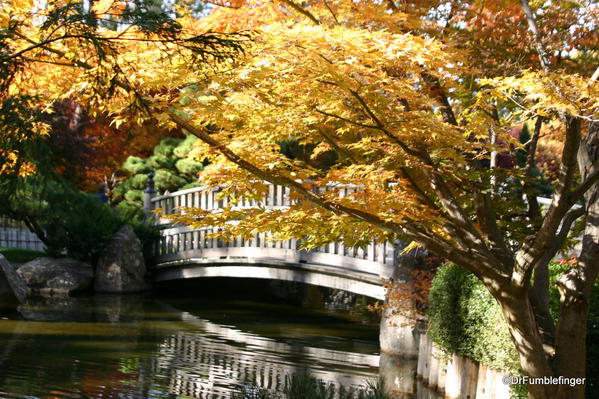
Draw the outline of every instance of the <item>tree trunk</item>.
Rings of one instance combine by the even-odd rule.
[[[555,343],[556,352],[554,363],[554,367],[558,374],[567,377],[584,378],[586,374],[586,346],[587,320],[592,290],[599,273],[599,183],[594,183],[585,194],[585,229],[583,235],[581,253],[577,265],[558,279],[558,288],[560,295],[560,314],[556,330]],[[589,134],[582,142],[577,156],[583,182],[599,167],[599,124],[592,124],[589,129]],[[559,386],[558,393],[561,397],[576,398],[584,398],[584,383],[571,387]]]
[[[515,346],[518,354],[521,367],[525,376],[532,378],[550,376],[554,374],[544,350],[543,344],[536,320],[534,311],[526,289],[513,290],[509,288],[505,288],[498,292],[495,296],[499,302],[506,320]],[[551,399],[556,398],[554,389],[550,385],[530,384],[529,389],[529,399]]]

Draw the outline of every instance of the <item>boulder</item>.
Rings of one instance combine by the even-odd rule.
[[[58,258],[40,257],[23,265],[16,271],[26,282],[31,292],[43,295],[67,295],[84,290],[89,287],[93,279],[93,271],[91,265],[68,258]]]
[[[28,295],[28,288],[24,279],[18,274],[13,266],[6,260],[4,256],[0,254],[0,296],[5,298],[12,303],[15,300],[22,303]]]
[[[124,225],[111,239],[100,255],[96,266],[95,287],[95,292],[112,293],[128,293],[144,291],[148,288],[145,279],[146,271],[141,242],[130,225]]]

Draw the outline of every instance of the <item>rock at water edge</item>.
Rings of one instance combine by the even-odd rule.
[[[82,291],[89,287],[93,279],[93,271],[91,265],[68,258],[58,258],[40,257],[23,265],[16,271],[26,282],[31,292],[43,295],[69,295],[73,293]]]
[[[145,275],[146,271],[141,242],[130,225],[124,225],[111,239],[106,247],[99,257],[96,268],[95,285],[95,292],[114,293],[128,293],[144,291],[148,288],[145,279]]]
[[[18,274],[13,266],[6,260],[4,256],[0,254],[0,296],[14,297],[18,302],[22,303],[28,295],[28,290],[27,285],[23,278]]]

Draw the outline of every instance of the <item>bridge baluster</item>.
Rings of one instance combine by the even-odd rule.
[[[373,242],[371,242],[366,246],[365,251],[364,258],[370,261],[374,261],[374,253]]]

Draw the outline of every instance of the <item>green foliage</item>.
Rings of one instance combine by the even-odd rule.
[[[517,355],[505,321],[498,304],[478,279],[472,274],[453,264],[446,264],[440,268],[432,282],[429,297],[429,337],[447,353],[455,353],[481,362],[495,369],[512,374],[519,373]],[[593,371],[599,369],[599,281],[592,291],[587,328],[587,397],[599,397],[599,382]],[[555,283],[558,277],[569,270],[568,259],[549,263],[550,287],[549,295],[550,309],[553,319],[557,322],[559,310],[559,296]],[[513,394],[519,398],[519,390],[526,391],[523,387],[514,387]]]
[[[186,158],[194,147],[199,141],[199,139],[192,135],[188,135],[178,146],[173,149],[173,153],[176,157],[181,158]]]
[[[189,183],[181,187],[180,190],[184,190],[193,188],[198,187],[202,186],[201,185],[199,182],[195,181],[190,183]]]
[[[144,210],[142,204],[138,202],[134,202],[125,200],[118,203],[115,208],[123,220],[134,221],[142,220],[144,215]]]
[[[162,156],[170,158],[174,156],[173,151],[183,140],[171,137],[167,137],[160,142],[154,149],[153,154],[156,156]]]
[[[30,225],[46,245],[48,256],[68,256],[82,261],[94,263],[115,232],[126,223],[131,224],[142,243],[145,256],[151,256],[151,247],[157,236],[156,228],[143,222],[143,210],[130,202],[125,201],[119,206],[118,211],[103,203],[97,195],[81,192],[67,182],[48,179],[40,175],[16,180],[9,186],[0,185],[1,212]],[[20,261],[16,259],[28,259],[28,253],[18,252],[10,255],[15,263]],[[32,252],[30,256],[39,256]],[[13,191],[7,192],[7,187]]]
[[[122,166],[122,169],[132,174],[138,174],[150,172],[150,168],[146,160],[139,157],[133,156],[129,156]]]
[[[160,154],[156,155],[152,155],[148,160],[148,163],[152,169],[174,169],[176,160],[174,157]]]
[[[517,355],[508,330],[507,325],[495,300],[475,276],[453,264],[448,264],[441,267],[431,285],[429,300],[429,334],[434,342],[447,352],[459,354],[484,363],[495,369],[512,373],[517,373],[518,367]]]
[[[128,201],[132,202],[139,201],[139,202],[143,201],[143,191],[141,190],[131,190],[126,192],[124,198]]]
[[[46,242],[48,253],[54,256],[66,255],[84,261],[95,262],[100,253],[113,235],[123,224],[119,217],[108,205],[104,204],[95,196],[81,192],[70,187],[62,185],[47,191],[44,200],[46,207],[41,213],[39,222],[46,234]]]
[[[15,248],[0,248],[0,253],[9,261],[13,263],[25,263],[30,261],[39,257],[45,256],[47,254],[43,251],[38,251],[25,249]]]
[[[197,173],[203,169],[203,164],[194,160],[190,159],[179,159],[175,164],[176,169],[183,174],[192,175],[197,175]]]
[[[283,392],[275,392],[253,386],[245,387],[243,391],[235,393],[232,397],[234,399],[389,399],[388,395],[384,393],[384,384],[381,379],[376,383],[368,382],[366,389],[348,388],[341,387],[338,391],[333,384],[327,384],[304,372],[290,376],[286,376],[285,387]]]
[[[172,192],[177,190],[188,182],[182,177],[176,174],[169,170],[165,169],[158,169],[155,174],[154,180],[156,189],[163,192],[166,191]]]
[[[154,180],[157,193],[170,192],[200,186],[197,182],[197,173],[203,169],[204,164],[188,157],[198,139],[193,136],[189,136],[183,140],[176,138],[165,138],[153,149],[153,155],[146,159],[130,156],[122,166],[123,170],[132,175],[114,188],[111,201],[117,208],[122,215],[128,215],[134,219],[139,219],[143,214],[142,204],[143,200],[143,191],[147,185],[147,173],[151,171],[155,173]]]
[[[152,224],[144,221],[144,220],[139,218],[132,220],[128,220],[127,223],[131,224],[137,236],[140,240],[142,245],[142,250],[144,257],[146,260],[150,259],[153,255],[153,246],[157,241],[160,236],[158,228]]]
[[[127,180],[128,184],[129,189],[143,190],[146,188],[148,179],[147,174],[136,174],[129,179]]]

